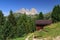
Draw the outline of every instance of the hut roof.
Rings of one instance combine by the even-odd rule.
[[[36,24],[39,25],[47,25],[52,23],[52,20],[36,20]]]

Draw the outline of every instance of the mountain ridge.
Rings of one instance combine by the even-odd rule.
[[[36,9],[35,8],[27,9],[23,8],[21,9],[16,11],[16,13],[21,13],[22,14],[26,13],[26,15],[34,15],[38,13]]]

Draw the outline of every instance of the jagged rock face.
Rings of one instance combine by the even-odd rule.
[[[33,7],[30,11],[31,13],[29,14],[36,14],[37,12],[38,11],[34,8]]]
[[[22,14],[26,13],[28,15],[33,15],[37,14],[37,10],[35,8],[31,8],[31,10],[23,8],[22,9],[17,11],[17,13],[22,13]]]
[[[27,11],[23,8],[19,10],[18,9],[17,13],[22,13],[23,14]]]

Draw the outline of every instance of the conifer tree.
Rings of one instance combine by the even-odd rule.
[[[4,39],[3,38],[2,35],[3,37],[3,31],[5,20],[4,16],[2,11],[0,9],[0,40]]]
[[[60,6],[58,5],[56,5],[53,9],[51,16],[53,22],[59,22],[60,20]]]
[[[40,20],[43,20],[44,18],[43,13],[41,11],[38,16],[39,21]]]
[[[10,10],[10,16],[9,14],[8,19],[11,25],[15,26],[16,25],[16,21],[14,15],[13,16],[13,12],[14,11]]]
[[[4,16],[1,10],[0,11],[0,25],[4,25]]]

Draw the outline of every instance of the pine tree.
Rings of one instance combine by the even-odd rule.
[[[9,22],[7,21],[9,20],[6,20],[4,25],[3,34],[3,40],[7,40],[7,39],[10,34],[10,32],[11,28],[9,27],[11,27]]]
[[[3,37],[3,31],[5,20],[4,16],[1,10],[0,11],[0,40],[4,39],[3,38],[2,35]]]
[[[3,32],[3,40],[9,40],[10,38],[14,38],[16,35],[13,33],[16,32],[14,28],[12,27],[15,27],[11,25],[9,21],[10,20],[6,20],[4,25]]]
[[[27,27],[28,33],[30,32],[34,32],[35,30],[35,22],[34,18],[33,18],[30,16],[31,17],[27,17],[27,20],[26,25],[28,28]]]
[[[18,20],[17,23],[17,36],[21,36],[20,37],[26,33],[26,27],[25,26],[26,22],[25,24],[26,20],[26,14],[22,14],[24,15],[20,15]]]
[[[51,17],[53,22],[59,22],[60,20],[60,6],[58,5],[54,7],[52,12]]]
[[[11,25],[15,26],[16,25],[16,21],[14,16],[12,10],[10,10],[10,16],[9,14],[8,19]]]
[[[42,13],[41,11],[38,16],[39,21],[40,20],[43,20],[44,18],[43,14]]]
[[[2,31],[2,40],[9,40],[7,39],[11,38],[15,36],[16,28],[16,23],[15,18],[12,11],[10,11],[10,16],[9,14],[8,18],[6,18],[4,25],[4,27]]]
[[[4,16],[1,10],[0,11],[0,25],[4,25]]]

